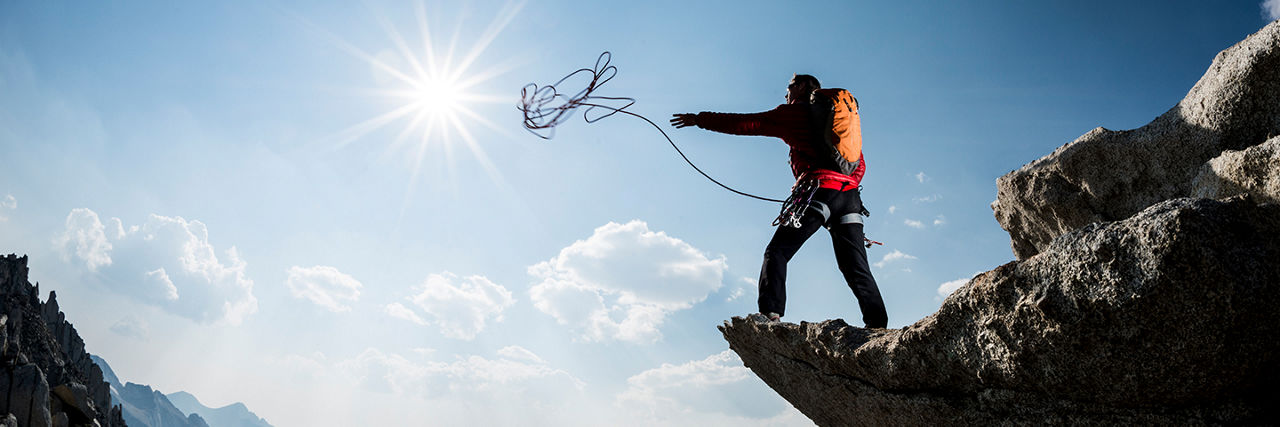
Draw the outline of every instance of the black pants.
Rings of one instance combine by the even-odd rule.
[[[887,327],[887,314],[875,280],[870,271],[864,244],[863,224],[831,224],[843,215],[863,211],[859,191],[853,190],[843,192],[830,189],[819,189],[812,199],[826,204],[830,210],[830,219],[825,225],[822,215],[811,209],[802,217],[801,227],[796,228],[780,225],[766,248],[759,283],[759,310],[763,313],[785,314],[786,292],[785,288],[787,263],[801,247],[805,241],[821,227],[828,224],[839,269],[857,299],[867,327],[882,328]]]

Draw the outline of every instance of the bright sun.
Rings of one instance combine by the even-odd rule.
[[[511,66],[474,69],[475,62],[488,46],[514,18],[521,8],[521,4],[509,4],[498,11],[494,19],[466,53],[458,56],[454,55],[458,40],[449,40],[443,52],[437,50],[429,28],[426,8],[420,1],[415,9],[419,38],[410,43],[383,14],[374,13],[394,47],[396,53],[374,56],[327,32],[317,28],[339,48],[371,65],[375,69],[392,78],[394,88],[368,91],[374,95],[388,97],[393,103],[389,111],[349,127],[335,135],[337,149],[361,139],[395,121],[405,125],[386,148],[387,153],[412,162],[411,187],[415,184],[425,158],[441,151],[448,158],[454,144],[460,140],[495,182],[502,183],[502,178],[474,137],[468,125],[479,124],[502,133],[507,132],[472,109],[477,102],[495,103],[511,101],[506,97],[480,95],[475,92],[476,86],[506,71]],[[401,155],[400,150],[407,151],[409,155]],[[397,60],[387,60],[389,54]]]
[[[433,115],[446,115],[453,112],[459,105],[461,100],[465,95],[458,90],[456,82],[435,78],[421,81],[414,91],[415,102],[421,110]]]

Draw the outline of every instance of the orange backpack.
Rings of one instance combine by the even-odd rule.
[[[823,144],[817,150],[822,158],[820,166],[847,175],[853,174],[862,160],[862,142],[857,101],[848,90],[839,88],[828,88],[815,90],[811,96],[811,104],[819,131],[822,135]]]

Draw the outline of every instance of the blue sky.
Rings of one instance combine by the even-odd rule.
[[[31,278],[54,291],[91,351],[109,360],[122,379],[193,393],[211,407],[241,401],[276,425],[391,424],[724,424],[803,425],[808,422],[741,366],[714,328],[722,320],[754,311],[754,281],[776,206],[726,193],[689,169],[654,129],[623,115],[591,124],[571,119],[547,142],[525,132],[515,105],[525,83],[549,83],[611,51],[619,73],[598,94],[637,98],[631,110],[661,123],[678,111],[760,112],[779,104],[791,73],[813,73],[828,87],[848,87],[861,100],[867,171],[868,236],[886,243],[869,252],[894,328],[912,323],[936,310],[948,288],[1013,259],[1007,237],[991,216],[996,178],[1099,126],[1115,129],[1137,128],[1176,104],[1206,70],[1214,55],[1280,16],[1277,1],[1073,2],[813,2],[798,6],[776,2],[477,2],[203,4],[4,1],[0,10],[0,251],[31,255]],[[736,188],[772,197],[784,197],[791,180],[784,145],[776,140],[667,129],[705,171]],[[839,276],[827,237],[820,233],[791,262],[788,320],[860,319],[856,303]],[[362,128],[361,124],[405,107],[412,82],[422,83],[413,61],[461,80],[442,85],[463,95],[430,127],[407,116]]]

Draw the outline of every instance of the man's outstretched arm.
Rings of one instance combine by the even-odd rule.
[[[670,121],[673,127],[680,128],[693,126],[717,132],[738,135],[752,135],[781,137],[797,128],[805,128],[807,118],[801,110],[780,108],[764,112],[747,114],[704,112],[695,114],[689,113],[674,114]]]

